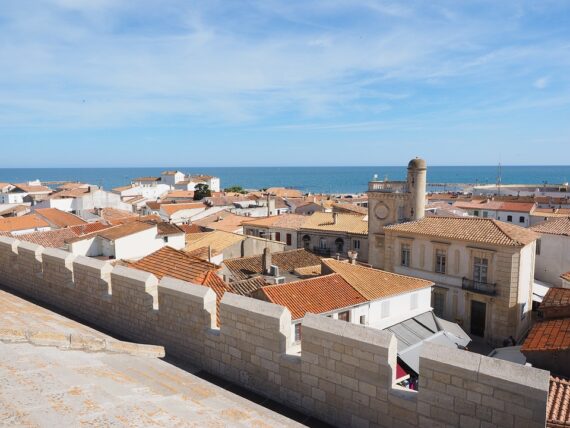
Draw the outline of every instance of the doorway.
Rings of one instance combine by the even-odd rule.
[[[471,315],[470,330],[472,334],[477,336],[484,337],[485,330],[486,312],[486,304],[482,302],[471,300]]]

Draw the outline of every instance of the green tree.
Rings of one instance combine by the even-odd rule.
[[[211,195],[211,190],[210,190],[208,185],[203,183],[199,183],[201,184],[197,184],[194,190],[194,200],[201,200],[206,197],[210,197]]]
[[[239,193],[243,194],[248,193],[242,188],[244,187],[239,186],[235,185],[237,186],[232,186],[225,189],[224,188],[225,192],[230,193]]]

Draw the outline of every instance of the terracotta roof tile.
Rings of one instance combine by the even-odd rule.
[[[367,299],[345,281],[341,275],[337,274],[323,276],[279,285],[268,286],[261,288],[262,292],[270,302],[287,307],[291,313],[292,320],[302,319],[307,312],[317,314],[329,312],[367,302]]]
[[[0,218],[0,231],[8,232],[12,232],[24,230],[49,227],[49,225],[46,221],[35,214],[28,214],[23,216],[17,217]]]
[[[199,284],[211,288],[215,292],[216,296],[216,323],[219,327],[220,323],[220,303],[223,296],[226,292],[232,292],[228,285],[218,276],[214,270],[210,270],[203,275],[198,281]]]
[[[239,230],[245,222],[251,219],[251,217],[242,216],[236,215],[227,211],[221,211],[216,213],[192,222],[194,224],[211,229],[229,232],[235,232]]]
[[[186,244],[185,251],[190,252],[202,247],[210,247],[213,255],[216,255],[222,253],[224,249],[246,239],[244,235],[237,234],[218,230],[209,232],[186,234]]]
[[[262,217],[247,221],[242,225],[247,226],[263,228],[279,228],[286,229],[299,230],[303,225],[307,219],[307,217],[302,215],[296,214],[283,214],[275,216],[267,217]]]
[[[109,223],[114,224],[118,224],[122,222],[122,220],[126,219],[131,218],[135,219],[139,217],[138,215],[133,213],[129,211],[113,208],[104,208],[100,210],[99,216]]]
[[[251,293],[267,285],[268,285],[264,277],[262,276],[258,276],[256,277],[244,280],[232,282],[228,284],[234,293],[246,296],[250,296]]]
[[[551,376],[547,403],[546,420],[546,426],[550,428],[555,428],[570,427],[570,380],[559,377]]]
[[[416,235],[429,236],[453,240],[482,243],[503,246],[524,246],[536,240],[539,236],[532,231],[518,226],[488,218],[464,217],[426,217],[416,221],[397,224],[384,227],[384,230],[408,233]]]
[[[53,226],[61,228],[78,225],[84,224],[88,223],[86,221],[70,213],[54,208],[45,208],[41,209],[36,209],[34,212],[44,219]]]
[[[194,283],[204,281],[204,275],[209,271],[219,269],[216,265],[195,257],[190,256],[183,251],[177,250],[168,246],[166,246],[135,262],[128,263],[129,267],[145,271],[154,274],[159,279],[166,276]]]
[[[360,206],[350,203],[338,203],[336,202],[332,204],[333,211],[338,212],[345,212],[366,215],[368,214],[368,209],[369,208]]]
[[[188,255],[199,258],[203,260],[209,261],[209,257],[210,251],[209,253],[209,249],[206,245],[206,247],[200,247],[195,249],[191,251],[185,251]]]
[[[554,218],[531,227],[530,229],[538,233],[544,234],[548,234],[564,236],[570,236],[570,217],[562,217],[558,218]]]
[[[312,230],[336,232],[349,233],[363,235],[368,235],[368,221],[365,220],[366,216],[354,214],[333,213],[317,212],[312,215],[306,217],[306,220],[300,230]],[[336,223],[334,219],[336,216]]]
[[[182,224],[178,226],[187,234],[199,233],[204,232],[203,228],[201,226],[194,224],[189,225],[187,224]]]
[[[304,249],[297,249],[288,251],[273,253],[271,255],[272,259],[271,263],[277,266],[282,270],[286,272],[294,272],[297,268],[316,265],[321,263],[320,257]],[[241,280],[246,279],[253,275],[257,275],[262,273],[262,254],[254,256],[224,260],[224,264],[227,268],[237,280]]]
[[[549,218],[550,217],[570,217],[570,208],[536,208],[531,214],[532,216],[545,217]]]
[[[293,189],[281,187],[271,187],[266,190],[266,193],[268,193],[271,195],[288,198],[295,198],[302,197],[303,193],[297,189]]]
[[[90,238],[95,236],[99,236],[110,241],[118,239],[156,227],[156,224],[147,223],[145,222],[135,221],[110,227],[77,237],[72,239],[66,240],[67,243],[75,242]]]
[[[570,289],[558,287],[549,288],[542,301],[540,305],[540,309],[570,307]]]
[[[60,229],[48,231],[35,232],[17,236],[19,240],[33,243],[48,248],[62,248],[65,246],[66,240],[74,238],[78,236],[69,228],[64,229]]]
[[[541,321],[534,326],[526,339],[521,349],[522,352],[560,351],[570,349],[570,318],[556,319]]]
[[[164,212],[166,215],[171,216],[177,212],[182,210],[205,209],[206,207],[202,202],[198,202],[196,203],[186,203],[164,204],[160,204],[160,210]]]
[[[369,300],[374,300],[409,292],[433,286],[434,282],[409,276],[401,275],[380,270],[331,259],[323,259],[322,263],[335,273],[340,274],[345,280],[365,297]]]

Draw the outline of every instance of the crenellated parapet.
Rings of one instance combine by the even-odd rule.
[[[151,274],[122,266],[113,267],[109,262],[79,256],[0,236],[0,283],[32,298],[51,304],[123,339],[164,347],[169,355],[334,425],[362,427],[374,426],[395,427],[441,426],[509,426],[544,427],[549,380],[548,372],[435,345],[424,345],[420,363],[420,392],[401,389],[394,384],[397,358],[395,337],[387,332],[308,313],[303,321],[301,346],[292,342],[291,314],[286,308],[266,302],[226,293],[220,304],[220,313],[216,314],[216,294],[209,288],[165,277],[160,282]],[[220,328],[215,326],[219,314]]]

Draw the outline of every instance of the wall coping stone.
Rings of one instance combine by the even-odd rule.
[[[209,287],[195,284],[169,277],[163,277],[160,281],[158,287],[159,293],[171,295],[175,297],[181,297],[185,298],[189,296],[207,302],[211,302],[216,300],[216,293]]]

